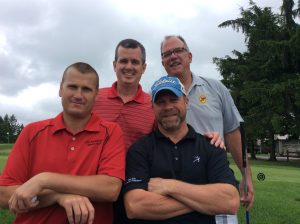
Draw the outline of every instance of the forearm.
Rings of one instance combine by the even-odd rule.
[[[37,178],[39,178],[43,189],[49,189],[60,193],[71,194],[76,194],[88,197],[95,201],[115,201],[118,197],[122,184],[121,180],[117,178],[104,175],[82,176],[76,176],[68,175],[53,173],[40,173]]]
[[[226,147],[232,155],[233,159],[243,175],[243,171],[242,154],[242,147],[240,130],[238,128],[234,130],[225,134],[225,141]]]
[[[242,147],[240,130],[238,129],[236,129],[233,131],[225,134],[225,141],[226,145],[230,152],[232,156],[242,175],[244,176],[244,171],[242,153]],[[246,170],[248,179],[252,179],[251,176],[251,172],[250,167],[248,163],[248,156],[246,156]]]
[[[42,190],[37,196],[37,200],[39,201],[38,205],[33,209],[44,208],[53,205],[57,203],[57,201],[61,195],[63,195],[64,194],[60,193],[50,190],[46,189],[47,190]]]
[[[14,192],[20,185],[16,185],[12,186],[0,186],[0,207],[6,209],[10,208],[9,207],[8,202],[10,198]]]
[[[133,190],[126,193],[124,197],[124,200],[126,211],[128,218],[133,219],[157,220],[162,220],[174,217],[188,213],[193,211],[192,209],[180,202],[172,198],[155,193],[147,191],[140,189],[136,189],[138,190]]]
[[[239,194],[237,189],[233,186],[229,184],[225,184],[221,183],[200,185],[191,184],[175,180],[167,179],[165,184],[166,188],[166,194],[174,198],[195,210],[201,213],[212,215],[219,214],[236,214],[239,207]]]

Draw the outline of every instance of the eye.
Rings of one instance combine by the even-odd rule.
[[[176,54],[179,54],[184,52],[186,50],[183,48],[176,48],[172,51]]]
[[[93,90],[91,88],[87,87],[83,87],[82,90],[82,91],[87,92],[92,92]]]
[[[128,60],[126,59],[122,59],[118,61],[120,64],[127,64],[128,62]]]
[[[173,51],[166,51],[168,52],[163,52],[162,55],[163,58],[167,58],[167,57],[171,56],[172,52]]]
[[[179,101],[179,98],[177,97],[173,97],[169,100],[174,103],[175,103]]]
[[[69,89],[76,89],[78,87],[75,85],[71,85],[71,84],[67,86]]]
[[[133,60],[130,62],[134,65],[138,65],[141,64],[139,60]]]

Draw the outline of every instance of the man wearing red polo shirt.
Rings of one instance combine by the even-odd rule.
[[[91,112],[98,92],[99,80],[97,72],[88,64],[79,62],[71,65],[64,72],[59,92],[62,101],[63,112],[54,118],[29,124],[21,133],[11,152],[5,168],[0,178],[0,206],[9,209],[16,214],[15,223],[53,223],[57,224],[64,223],[112,223],[112,202],[117,199],[124,179],[125,149],[121,128],[115,123],[103,121]]]

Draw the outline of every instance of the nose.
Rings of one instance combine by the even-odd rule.
[[[164,110],[169,110],[173,109],[173,103],[169,101],[167,101],[163,104]]]
[[[74,97],[77,99],[79,99],[83,97],[82,90],[81,88],[77,88],[74,92]]]
[[[127,62],[125,65],[126,70],[127,69],[131,69],[132,67],[132,63],[131,62]]]

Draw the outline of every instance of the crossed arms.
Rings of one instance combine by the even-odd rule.
[[[228,214],[235,214],[239,207],[239,195],[237,190],[233,185],[220,183],[200,185],[191,184],[176,180],[171,179],[151,178],[148,184],[148,191],[141,189],[137,189],[129,191],[125,194],[124,199],[125,206],[128,218],[132,218],[154,220],[163,220],[195,211],[205,214],[211,215],[227,213]]]
[[[8,208],[15,213],[27,212],[34,209],[45,207],[58,203],[65,208],[69,220],[72,224],[75,219],[88,220],[90,224],[93,220],[94,214],[94,209],[90,201],[94,201],[98,202],[105,201],[115,201],[119,194],[123,182],[118,178],[105,175],[81,176],[76,176],[54,173],[43,172],[33,177],[23,184],[22,185],[6,186],[0,186],[0,206],[4,208]],[[37,201],[31,200],[37,195]]]

